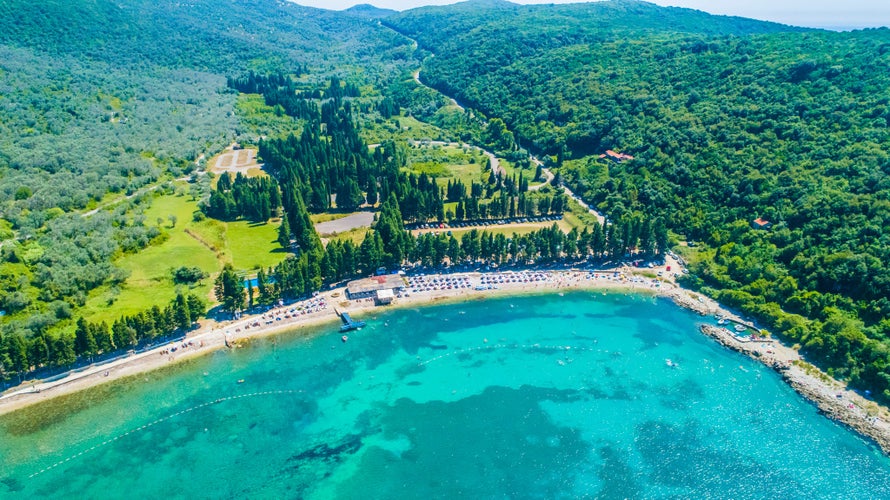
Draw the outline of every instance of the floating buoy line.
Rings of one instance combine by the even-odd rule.
[[[130,435],[138,433],[171,419],[203,408],[234,400],[256,397],[269,396],[276,396],[302,393],[302,390],[278,390],[274,391],[257,392],[232,396],[221,398],[188,408],[156,420],[104,441],[65,459],[57,462],[41,470],[30,475],[29,479],[33,478],[96,450]]]

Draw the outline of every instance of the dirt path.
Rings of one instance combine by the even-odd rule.
[[[163,181],[154,185],[141,188],[133,193],[124,197],[125,198],[116,199],[100,205],[93,209],[86,212],[81,213],[81,217],[89,217],[96,214],[100,211],[123,202],[134,198],[142,194],[156,190],[163,185],[166,181]],[[174,182],[187,181],[189,177],[181,177],[173,180]]]

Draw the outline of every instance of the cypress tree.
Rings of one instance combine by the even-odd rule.
[[[366,202],[372,206],[377,204],[378,198],[378,190],[376,178],[372,177],[369,180],[366,192]]]
[[[110,329],[108,323],[103,321],[102,323],[90,325],[93,329],[93,335],[97,345],[98,350],[103,353],[107,353],[113,351],[114,347]]]
[[[278,230],[278,242],[284,250],[289,250],[290,248],[291,234],[290,225],[288,221],[288,217],[286,215],[281,218],[281,223]]]
[[[234,313],[243,309],[245,304],[245,297],[243,285],[234,270],[231,264],[227,263],[215,281],[214,292],[216,299],[222,303],[223,309]]]

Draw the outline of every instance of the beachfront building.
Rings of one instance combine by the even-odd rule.
[[[394,297],[405,289],[406,284],[404,278],[397,274],[388,274],[350,281],[347,285],[346,293],[348,299],[353,300],[365,298],[373,298],[381,304],[386,304],[391,303]],[[377,292],[383,292],[381,295]]]
[[[377,290],[375,300],[376,305],[387,305],[392,303],[395,297],[394,293],[392,289],[385,289],[381,290]]]

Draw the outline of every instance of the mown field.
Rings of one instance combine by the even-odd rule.
[[[225,222],[208,219],[197,222],[193,220],[193,214],[197,209],[197,202],[186,196],[165,195],[156,197],[144,215],[148,221],[162,220],[161,226],[166,236],[164,240],[137,253],[122,256],[114,263],[131,273],[121,286],[105,285],[91,293],[83,310],[84,316],[91,321],[113,321],[122,315],[135,313],[157,305],[166,305],[182,285],[174,284],[171,270],[181,266],[198,267],[209,276],[192,289],[201,296],[211,299],[213,278],[225,263],[231,262],[236,270],[248,272],[262,267],[266,268],[277,264],[288,255],[277,244],[277,223],[254,224],[244,221]],[[176,217],[176,224],[172,226],[170,216]]]

